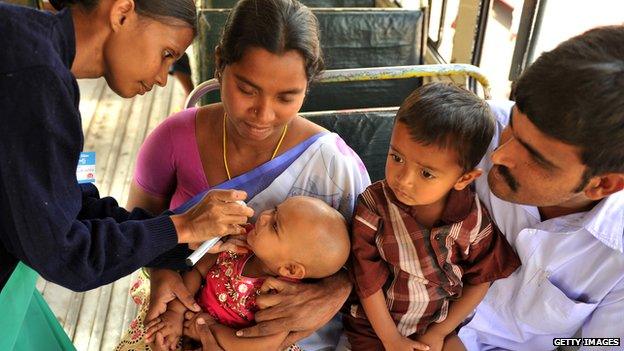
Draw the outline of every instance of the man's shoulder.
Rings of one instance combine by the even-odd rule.
[[[508,100],[487,100],[488,105],[489,105],[495,119],[500,125],[506,126],[509,122],[511,111],[516,102]]]
[[[588,212],[583,215],[583,227],[596,238],[608,247],[616,252],[618,256],[624,256],[624,189],[604,198]],[[566,221],[574,221],[578,216],[572,215],[570,216],[565,216]]]

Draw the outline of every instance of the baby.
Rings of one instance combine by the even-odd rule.
[[[246,237],[250,252],[246,254],[238,254],[231,252],[223,252],[219,254],[206,254],[184,277],[185,284],[191,293],[199,292],[196,296],[199,305],[219,323],[232,328],[242,328],[254,324],[254,314],[258,309],[255,300],[265,279],[271,277],[297,281],[306,278],[322,278],[334,274],[346,263],[350,249],[349,237],[345,220],[341,214],[321,200],[303,196],[289,198],[274,209],[262,212],[258,218],[254,228],[249,231]],[[220,345],[226,350],[245,350],[249,349],[276,350],[286,337],[287,333],[257,338],[237,338],[232,329],[222,328],[213,332]],[[161,318],[162,322],[159,331],[164,337],[166,346],[175,345],[182,333],[185,308],[179,301],[173,301]]]
[[[404,101],[396,116],[386,166],[386,179],[372,184],[359,197],[354,215],[352,232],[353,274],[359,301],[351,306],[350,315],[344,316],[343,321],[352,350],[418,350],[464,349],[454,331],[485,295],[491,281],[508,276],[520,265],[519,259],[489,217],[485,208],[471,190],[469,185],[483,172],[475,168],[485,153],[494,132],[494,121],[487,104],[472,93],[450,84],[434,83],[419,88]]]

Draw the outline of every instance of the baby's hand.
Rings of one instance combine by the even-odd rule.
[[[150,323],[147,332],[148,335],[159,334],[156,341],[158,344],[162,343],[161,348],[167,350],[175,350],[179,344],[179,340],[182,335],[184,316],[183,314],[169,309],[158,318],[160,320],[156,324]]]

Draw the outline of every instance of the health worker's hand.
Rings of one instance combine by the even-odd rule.
[[[178,236],[178,243],[199,243],[217,237],[228,235],[244,234],[246,232],[243,226],[254,213],[253,209],[235,201],[242,201],[248,196],[244,191],[234,190],[213,190],[208,192],[200,202],[185,212],[181,214],[171,216],[174,225]]]

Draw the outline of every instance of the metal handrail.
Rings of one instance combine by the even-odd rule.
[[[461,75],[471,77],[481,84],[486,99],[490,98],[489,91],[489,81],[479,67],[467,64],[436,64],[432,65],[397,66],[387,67],[363,68],[331,70],[327,70],[320,74],[316,81],[322,83],[327,83],[348,82],[378,80],[405,79],[424,77],[449,76],[454,76]],[[189,95],[185,104],[187,108],[195,106],[196,104],[206,93],[219,89],[219,84],[218,80],[213,78],[198,85]]]

